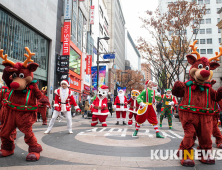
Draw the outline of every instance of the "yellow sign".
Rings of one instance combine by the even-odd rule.
[[[189,159],[194,160],[194,150],[192,148],[191,153],[187,150],[184,150],[184,160],[187,160],[189,156]]]

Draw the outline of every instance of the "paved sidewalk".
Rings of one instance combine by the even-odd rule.
[[[177,149],[183,137],[183,131],[180,123],[177,119],[173,119],[173,128],[175,129],[170,130],[167,125],[167,119],[164,119],[162,128],[159,128],[161,132],[165,137],[164,139],[159,139],[155,138],[155,131],[151,125],[146,122],[141,127],[137,137],[131,137],[136,127],[125,125],[115,125],[116,121],[114,117],[108,117],[107,120],[108,127],[104,128],[99,124],[95,127],[90,127],[90,119],[84,119],[80,116],[76,116],[73,120],[73,134],[68,134],[65,118],[62,122],[56,121],[56,122],[50,134],[46,135],[44,133],[48,126],[41,126],[42,122],[38,122],[34,124],[33,129],[39,143],[42,145],[43,149],[40,160],[36,162],[26,162],[25,158],[26,158],[28,147],[25,143],[23,135],[19,130],[17,135],[15,154],[11,156],[3,158],[0,158],[0,169],[9,170],[16,169],[26,169],[31,170],[40,169],[55,170],[59,169],[72,170],[120,170],[151,170],[156,169],[171,170],[175,169],[182,170],[199,169],[203,170],[206,169],[217,170],[222,169],[222,161],[216,161],[216,165],[205,165],[195,160],[196,166],[195,168],[190,168],[182,167],[179,161],[175,160],[162,161],[160,160],[151,160],[151,149],[156,150]],[[213,146],[214,150],[216,146],[214,142]]]

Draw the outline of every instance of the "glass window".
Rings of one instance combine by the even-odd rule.
[[[199,49],[197,49],[196,50],[199,54]]]
[[[206,24],[211,24],[211,18],[207,18],[206,20]]]
[[[77,44],[77,20],[78,16],[77,18],[78,14],[78,6],[77,1],[73,1],[73,9],[72,22],[72,26],[71,31],[72,35],[71,40],[74,44]]]
[[[198,5],[203,5],[203,0],[198,0]]]
[[[221,33],[221,29],[218,28],[218,33]]]
[[[218,4],[222,3],[222,0],[216,0],[217,5]]]
[[[199,44],[199,39],[194,39],[193,38],[193,42],[196,40],[197,40],[197,43],[195,44]]]
[[[206,34],[212,34],[212,28],[207,28],[206,30]]]
[[[217,23],[221,22],[220,21],[220,18],[217,18]]]
[[[193,34],[198,34],[198,29],[193,29]]]
[[[200,44],[205,44],[205,39],[200,39]]]
[[[207,40],[207,44],[212,44],[212,38],[208,39]]]
[[[83,36],[83,15],[80,9],[79,9],[78,24],[78,32],[77,39],[78,43],[77,41],[77,47],[81,50],[82,50],[82,46],[83,40],[82,42]]]
[[[83,21],[83,46],[82,51],[85,52],[86,52],[86,46],[87,42],[86,44],[87,38],[87,21],[84,16]]]
[[[101,53],[103,50],[103,46],[101,42],[99,42],[99,47]]]
[[[221,38],[218,39],[219,43],[221,43]]]
[[[200,29],[200,34],[205,34],[205,29]]]
[[[25,49],[25,47],[29,47],[30,51],[36,54],[32,58],[32,60],[38,64],[39,64],[39,68],[46,70],[47,70],[47,66],[49,54],[48,55],[49,45],[49,40],[44,37],[30,28],[30,27],[24,24],[19,20],[15,17],[8,14],[0,8],[0,49],[4,50],[3,54],[8,54],[8,57],[11,58],[24,62],[27,58],[23,55],[28,52]]]
[[[200,49],[200,53],[202,54],[206,54],[206,49]]]
[[[206,14],[210,14],[211,12],[210,8],[206,9]]]
[[[99,7],[99,11],[103,19],[103,11],[100,5]]]
[[[169,35],[172,35],[173,33],[173,31],[169,31]]]
[[[204,19],[201,19],[200,22],[200,24],[204,24]]]
[[[99,25],[100,32],[103,36],[103,28],[100,23]]]
[[[217,8],[217,13],[220,9],[221,8]]]
[[[207,49],[207,54],[213,54],[213,49]]]
[[[205,0],[205,4],[210,4],[210,0]]]
[[[105,17],[104,18],[104,23],[108,31],[108,23]]]
[[[69,65],[69,69],[76,73],[80,75],[81,71],[80,73],[81,67],[81,56],[74,50],[70,47],[70,52]]]

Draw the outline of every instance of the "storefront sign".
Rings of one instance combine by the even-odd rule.
[[[84,90],[89,91],[90,91],[90,86],[84,84]]]
[[[59,76],[59,82],[61,82],[63,80],[68,80],[68,73],[60,73]]]
[[[63,55],[70,55],[70,29],[71,23],[69,22],[64,22],[63,35]]]
[[[75,81],[71,80],[70,81],[70,82],[72,85],[79,86],[79,82],[74,80]]]
[[[62,56],[58,55],[57,60],[56,68],[57,72],[62,73],[68,73],[69,71],[69,55],[60,55]]]
[[[86,73],[87,74],[89,74],[87,75],[91,74],[92,60],[92,55],[87,55],[86,60],[86,71],[85,69]]]
[[[92,24],[93,26],[94,22],[94,14],[95,6],[91,6],[90,17],[90,24]]]
[[[64,16],[64,20],[71,20],[71,16],[72,4],[72,0],[65,0],[65,5]]]

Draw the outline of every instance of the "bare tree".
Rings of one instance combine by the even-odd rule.
[[[158,7],[154,13],[150,11],[146,11],[147,17],[141,19],[143,23],[142,27],[146,29],[150,35],[151,34],[155,41],[155,43],[151,43],[141,36],[138,40],[138,44],[137,48],[142,54],[143,58],[147,60],[147,63],[151,65],[150,72],[155,79],[158,83],[159,87],[163,89],[172,87],[174,82],[178,80],[185,81],[185,74],[188,64],[186,61],[186,55],[191,52],[189,46],[196,37],[202,17],[205,15],[206,9],[205,5],[201,6],[197,5],[195,1],[191,2],[184,0],[178,0],[175,2],[173,2],[168,5],[168,10],[164,13],[160,13]],[[189,28],[193,30],[191,37],[187,37],[187,29]],[[181,78],[182,73],[184,76]]]

